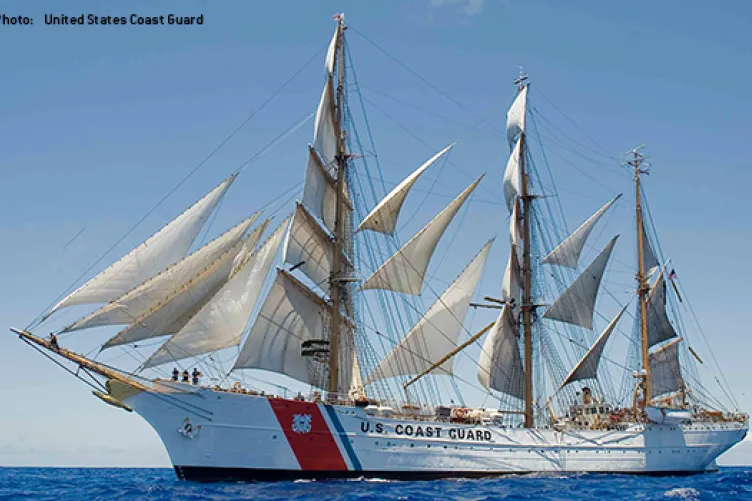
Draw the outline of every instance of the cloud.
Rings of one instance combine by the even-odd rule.
[[[473,16],[479,14],[483,9],[486,0],[429,0],[432,7],[447,7],[447,6],[459,8],[466,16]]]

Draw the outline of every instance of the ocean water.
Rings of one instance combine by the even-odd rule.
[[[171,469],[52,468],[0,468],[0,500],[52,500],[56,501],[133,500],[285,500],[294,499],[323,501],[346,500],[360,501],[375,500],[448,500],[475,501],[508,500],[577,500],[607,501],[617,499],[648,500],[752,500],[752,467],[728,467],[716,473],[677,477],[655,477],[595,474],[561,475],[517,475],[481,480],[453,480],[409,482],[369,480],[309,481],[269,483],[227,483],[205,484],[177,480]]]

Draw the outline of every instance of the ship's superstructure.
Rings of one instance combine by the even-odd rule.
[[[684,305],[673,266],[660,259],[645,211],[642,184],[646,160],[637,148],[626,161],[634,187],[636,234],[636,286],[618,308],[616,314],[605,318],[595,307],[619,236],[610,237],[589,262],[582,262],[595,228],[622,196],[616,195],[567,236],[551,212],[546,185],[536,170],[530,144],[527,76],[521,73],[505,125],[509,152],[501,188],[503,212],[482,222],[482,227],[508,225],[509,254],[499,296],[495,292],[475,302],[494,240],[487,241],[442,293],[426,309],[419,303],[431,278],[429,267],[441,239],[483,180],[483,175],[457,190],[448,204],[402,244],[398,228],[404,204],[425,171],[448,159],[454,143],[440,150],[378,200],[362,183],[369,168],[356,132],[348,98],[349,69],[344,17],[338,14],[336,30],[326,54],[324,87],[315,117],[313,142],[308,146],[304,187],[290,215],[277,225],[255,213],[215,239],[187,254],[236,177],[236,172],[142,244],[58,302],[26,330],[13,329],[26,342],[75,363],[83,373],[107,380],[93,393],[104,401],[141,415],[158,431],[180,478],[211,480],[346,477],[431,478],[545,471],[586,471],[643,473],[698,472],[713,468],[717,457],[747,435],[748,416],[725,410],[701,384],[694,363],[700,361],[671,302]],[[85,329],[118,325],[122,328],[103,345],[101,350],[141,350],[147,340],[163,339],[134,370],[113,367],[60,346],[67,336]],[[32,335],[60,309],[79,304],[101,304],[96,310],[58,330],[59,339]],[[153,377],[154,371],[183,363],[214,375],[214,384],[204,385],[169,376]],[[477,382],[462,379],[455,370],[456,358],[477,347]],[[465,329],[469,309],[498,312],[497,318],[475,333]],[[626,362],[617,362],[607,347],[617,332],[629,340]],[[482,405],[467,405],[457,380],[486,396]],[[276,392],[251,383],[274,373]],[[632,336],[619,328],[630,316],[635,321]],[[614,366],[623,375],[619,390],[614,389]]]

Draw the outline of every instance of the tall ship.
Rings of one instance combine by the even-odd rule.
[[[85,382],[103,402],[140,415],[158,432],[179,479],[208,481],[372,477],[398,479],[474,477],[533,472],[693,473],[714,470],[717,457],[747,436],[748,416],[723,403],[702,383],[699,368],[711,354],[689,343],[689,303],[671,262],[663,257],[643,190],[647,164],[641,149],[634,149],[620,167],[628,196],[615,195],[577,228],[568,233],[552,173],[543,168],[545,152],[533,127],[532,93],[527,76],[521,73],[506,118],[506,135],[497,145],[508,161],[497,169],[501,182],[487,189],[501,200],[479,220],[458,218],[484,177],[454,188],[453,199],[415,234],[400,235],[404,205],[425,172],[448,160],[453,143],[438,151],[392,189],[377,189],[378,157],[370,154],[356,126],[357,86],[343,15],[336,15],[336,29],[324,57],[324,87],[315,115],[313,141],[307,147],[303,187],[272,222],[259,210],[202,247],[195,242],[240,172],[235,172],[151,237],[55,303],[24,329],[11,328],[19,338]],[[620,200],[634,215],[634,265],[621,263],[635,282],[619,295],[603,286],[619,235],[599,241],[608,227],[602,220]],[[496,258],[490,238],[464,266],[444,261],[440,266],[458,274],[451,283],[437,281],[429,269],[439,244],[455,218],[458,238],[470,226],[503,233]],[[70,336],[83,337],[87,329],[117,328],[115,336],[86,355],[68,348]],[[91,304],[87,315],[52,329],[61,309]],[[483,275],[488,257],[507,264],[503,277]],[[135,364],[105,362],[107,354],[120,349],[138,360]],[[470,310],[491,320],[476,332],[465,327]],[[476,374],[469,378],[456,369],[460,356],[471,360]],[[604,292],[619,306],[606,316],[600,308]]]

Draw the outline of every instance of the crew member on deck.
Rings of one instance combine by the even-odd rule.
[[[190,381],[190,375],[187,369],[183,371],[182,376],[182,382],[187,383],[191,382]]]
[[[174,368],[172,372],[172,380],[174,381],[178,381],[179,377],[180,374],[178,369],[176,368]]]
[[[201,375],[201,374],[195,367],[192,372],[192,381],[193,385],[198,385],[199,383],[199,379]]]
[[[49,341],[51,346],[54,350],[59,350],[60,348],[58,344],[57,338],[55,334],[51,332],[49,337]]]

